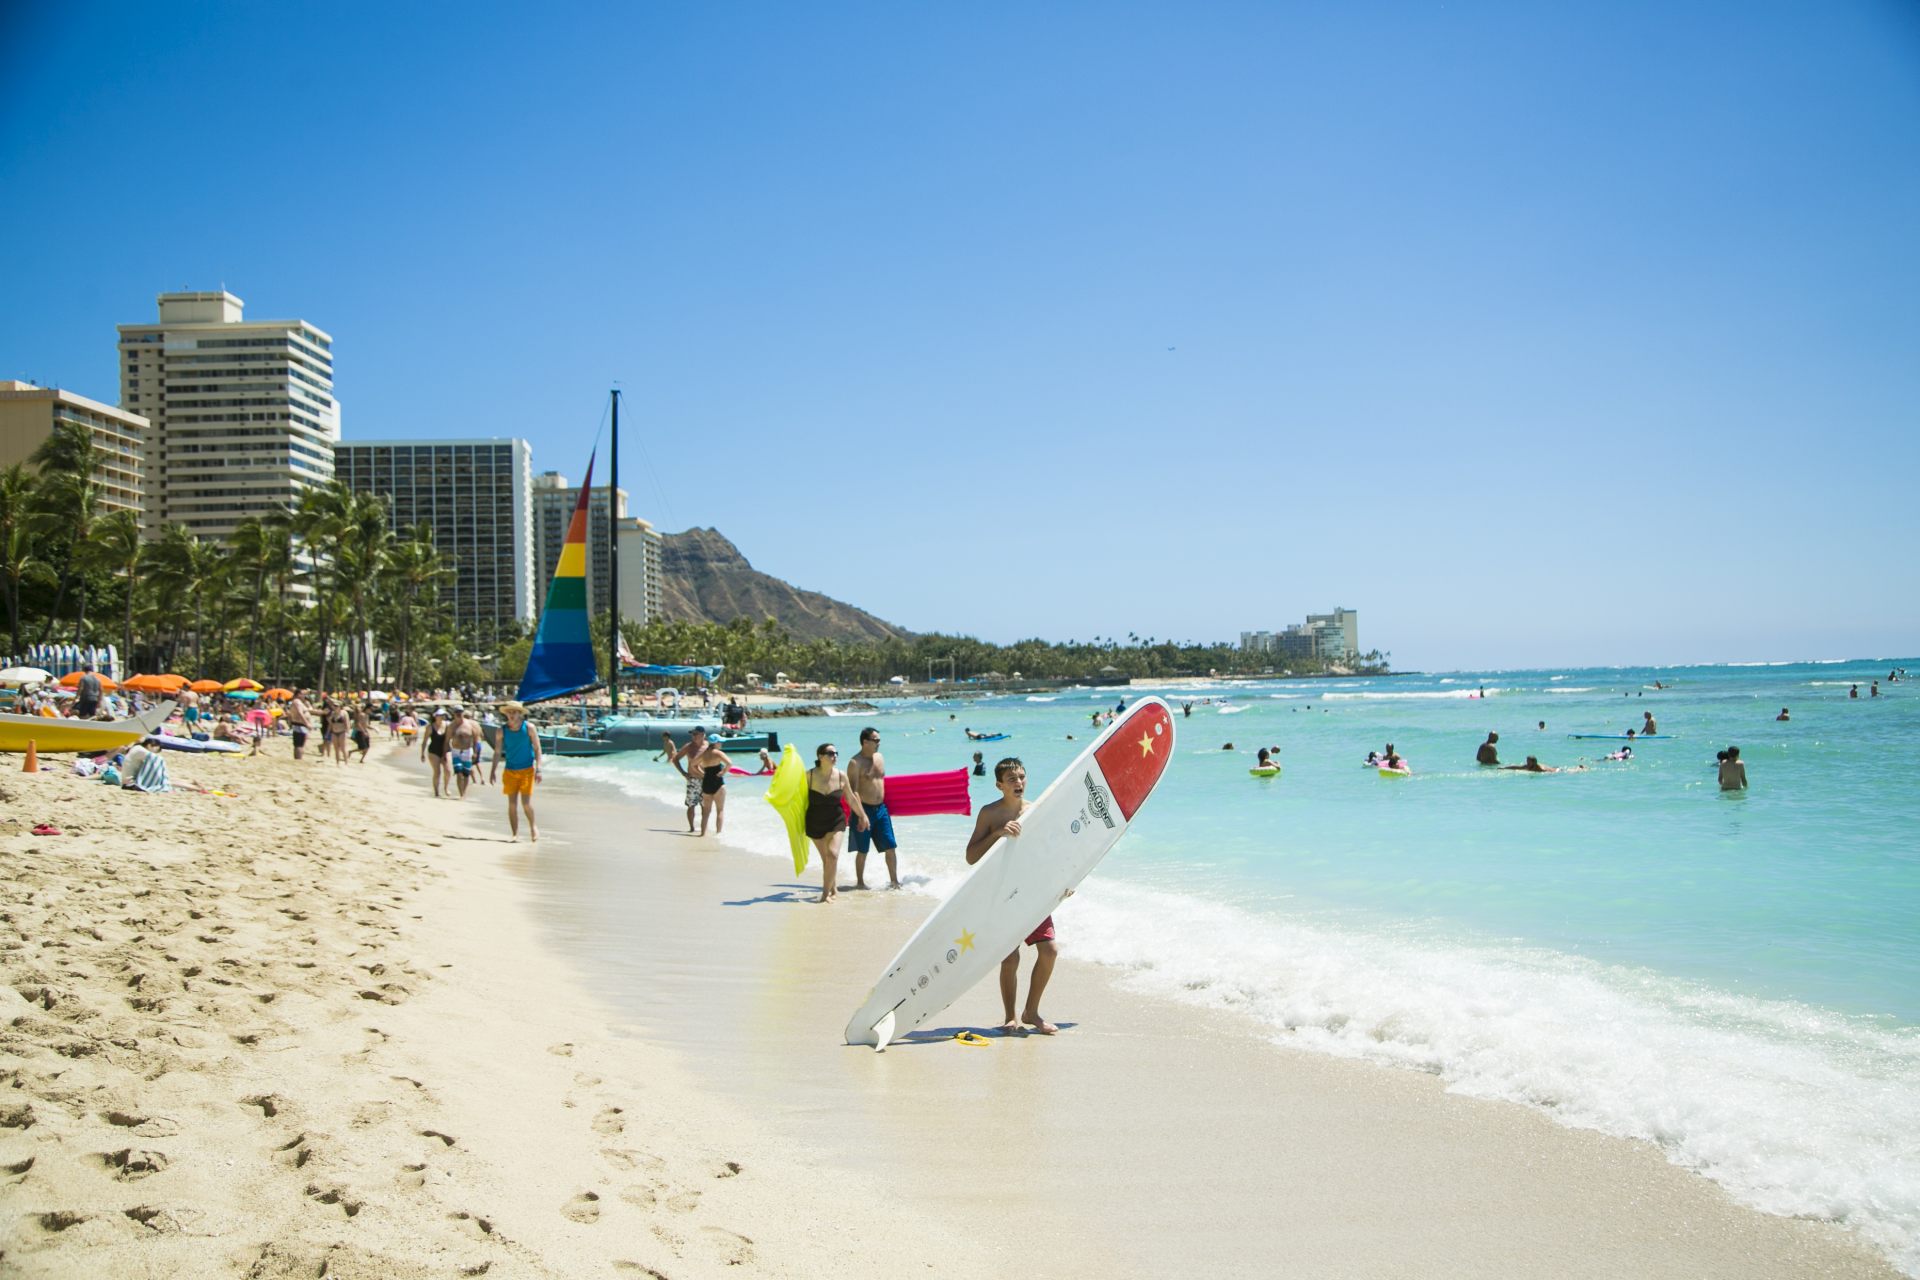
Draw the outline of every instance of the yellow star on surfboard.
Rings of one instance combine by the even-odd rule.
[[[1153,740],[1150,734],[1144,734],[1138,742],[1142,749],[1143,757],[1150,755],[1153,751]]]
[[[969,931],[963,930],[962,934],[954,942],[962,952],[972,951],[974,944],[974,935]]]

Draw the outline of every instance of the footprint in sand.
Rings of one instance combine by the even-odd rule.
[[[628,1275],[646,1278],[646,1280],[669,1280],[664,1273],[638,1262],[616,1259],[611,1264],[618,1275]]]
[[[605,1107],[590,1124],[593,1131],[604,1136],[614,1136],[623,1132],[625,1127],[622,1107]]]
[[[598,1193],[587,1191],[575,1196],[564,1205],[561,1210],[562,1215],[572,1221],[583,1224],[592,1224],[599,1220],[601,1213]]]
[[[425,1163],[403,1165],[395,1177],[396,1182],[409,1189],[418,1189],[424,1187],[427,1179],[426,1174],[428,1167]]]
[[[671,1196],[666,1202],[668,1208],[677,1213],[690,1213],[697,1208],[701,1193],[697,1191],[686,1191]]]
[[[491,1219],[461,1211],[449,1216],[466,1233],[476,1238],[484,1238],[492,1236],[495,1229]]]
[[[701,1234],[703,1243],[717,1252],[722,1262],[729,1266],[742,1266],[751,1264],[755,1257],[751,1239],[740,1234],[717,1227],[702,1227]]]
[[[131,1181],[165,1170],[169,1160],[163,1152],[128,1148],[114,1152],[103,1153],[101,1158],[106,1165],[116,1171],[115,1176],[121,1181]]]
[[[650,1210],[658,1204],[658,1194],[656,1188],[634,1185],[623,1188],[619,1193],[619,1197],[623,1202],[638,1208]]]
[[[608,1148],[600,1150],[600,1154],[609,1164],[618,1169],[627,1170],[642,1168],[658,1170],[664,1167],[665,1161],[657,1155],[632,1149],[619,1149]]]

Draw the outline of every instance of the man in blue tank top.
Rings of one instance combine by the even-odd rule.
[[[500,777],[507,800],[510,830],[514,839],[518,838],[520,808],[524,807],[530,839],[537,843],[538,836],[532,799],[534,787],[541,775],[542,754],[538,735],[526,718],[526,707],[518,701],[509,701],[501,706],[500,710],[505,719],[498,751],[493,754],[494,769],[499,770],[504,763],[504,772]],[[496,776],[490,771],[489,786]]]

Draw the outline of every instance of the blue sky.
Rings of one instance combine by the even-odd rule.
[[[623,482],[662,529],[717,526],[760,568],[915,628],[1062,639],[1121,634],[1217,639],[1343,605],[1360,611],[1362,641],[1419,668],[1911,654],[1919,646],[1920,280],[1920,9],[1839,0],[1832,4],[785,6],[220,6],[10,5],[0,63],[0,242],[9,248],[0,371],[115,400],[114,324],[151,319],[158,291],[228,287],[260,318],[301,317],[333,333],[346,437],[528,435],[538,468],[580,474],[613,380],[624,387]]]

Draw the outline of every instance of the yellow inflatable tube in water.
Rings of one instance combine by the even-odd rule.
[[[805,872],[812,847],[805,834],[805,816],[808,800],[807,770],[794,744],[788,743],[783,748],[780,761],[769,781],[766,800],[780,816],[789,837],[796,875]]]

